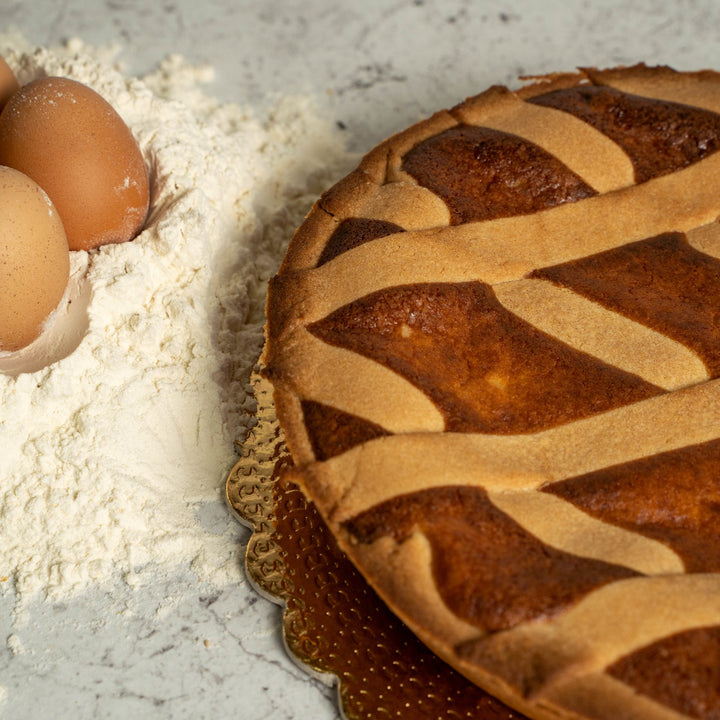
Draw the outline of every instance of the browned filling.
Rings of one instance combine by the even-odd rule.
[[[720,720],[720,627],[708,627],[686,631],[656,642],[617,661],[608,668],[608,673],[634,688],[638,692],[691,717],[700,720]]]
[[[589,124],[618,144],[629,156],[635,169],[635,178],[638,183],[678,170],[707,156],[720,148],[720,115],[707,110],[670,102],[655,100],[624,93],[611,88],[588,85],[559,90],[531,98],[529,102],[567,112]]]
[[[428,395],[444,415],[448,432],[525,433],[544,429],[641,400],[662,392],[658,387],[581,352],[544,333],[502,307],[487,284],[472,282],[457,284],[430,284],[403,286],[382,290],[350,303],[308,327],[309,331],[329,344],[343,347],[372,359],[394,370]]]
[[[543,543],[493,505],[482,488],[448,486],[395,497],[359,515],[344,525],[359,542],[368,543],[382,536],[390,536],[400,543],[418,529],[426,536],[432,548],[432,569],[438,590],[448,607],[461,618],[488,631],[507,629],[523,622],[551,617],[562,612],[593,590],[609,582],[638,575],[633,570],[598,561],[578,557],[553,548]]]
[[[405,230],[400,226],[391,222],[373,219],[359,218],[346,218],[340,223],[328,240],[322,252],[318,262],[318,266],[328,262],[337,256],[353,248],[375,239]]]
[[[314,401],[305,400],[301,404],[305,425],[313,450],[316,459],[323,461],[344,452],[357,445],[390,433],[378,425],[359,417]]]
[[[451,214],[451,225],[531,213],[563,203],[576,201],[597,194],[583,180],[554,156],[541,148],[517,136],[486,128],[467,125],[460,125],[422,141],[403,157],[402,169],[446,202]]]
[[[603,521],[634,531],[670,546],[683,560],[688,572],[720,572],[720,439],[614,466],[546,486],[542,490],[557,495]]]
[[[720,376],[720,261],[694,249],[682,233],[667,233],[567,263],[534,271],[531,276],[549,280],[560,286],[566,287],[610,309],[659,332],[693,349],[704,362],[713,377]]]

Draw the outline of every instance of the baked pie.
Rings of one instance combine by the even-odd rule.
[[[478,685],[533,719],[664,720],[720,718],[720,159],[720,74],[641,66],[538,77],[517,92],[498,86],[393,136],[366,155],[357,169],[322,196],[294,236],[269,292],[264,374],[273,382],[275,407],[293,457],[295,478],[319,510],[342,549],[389,606],[434,652]]]

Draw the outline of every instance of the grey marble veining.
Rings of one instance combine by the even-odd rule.
[[[497,83],[515,84],[519,75],[643,61],[686,69],[720,66],[720,45],[716,38],[720,9],[716,0],[609,0],[602,2],[563,0],[513,0],[506,2],[472,2],[468,0],[212,0],[172,0],[151,4],[140,0],[35,0],[32,4],[5,0],[0,3],[0,27],[19,29],[32,43],[50,45],[75,36],[97,46],[117,41],[122,47],[120,58],[131,73],[145,73],[169,53],[179,53],[194,62],[208,62],[216,68],[217,78],[210,91],[223,101],[262,106],[280,94],[311,94],[345,130],[349,147],[365,151],[391,133],[428,114]],[[53,718],[239,718],[243,720],[306,718],[325,720],[337,718],[335,690],[308,676],[285,655],[280,634],[280,608],[258,597],[246,581],[218,590],[201,586],[188,568],[179,568],[153,586],[131,590],[121,582],[63,603],[35,602],[20,620],[13,619],[14,598],[8,593],[0,601],[0,716],[9,720]],[[238,532],[238,563],[248,533]]]
[[[12,3],[0,13],[4,27],[20,27],[33,42],[51,44],[74,35],[98,44],[119,41],[125,50],[123,57],[132,72],[144,72],[169,53],[179,52],[192,61],[212,63],[218,72],[213,91],[221,100],[257,104],[279,94],[314,93],[347,128],[350,145],[364,151],[391,133],[436,110],[453,104],[495,83],[516,83],[518,76],[573,69],[578,66],[603,66],[639,62],[671,64],[681,70],[718,66],[720,59],[715,29],[720,22],[720,5],[712,0],[686,0],[682,3],[657,0],[600,1],[516,0],[509,2],[458,0],[337,0],[207,0],[198,4],[187,0],[172,0],[165,3],[65,1],[38,0],[33,3]]]
[[[0,718],[39,718],[223,718],[231,713],[238,718],[336,718],[335,690],[312,679],[285,655],[280,634],[280,608],[258,596],[247,583],[218,590],[200,586],[190,573],[180,572],[154,586],[132,590],[120,583],[62,603],[35,602],[19,622],[11,620],[12,604],[9,597],[0,601],[0,637],[14,641],[0,644],[0,683],[8,692],[0,707]]]

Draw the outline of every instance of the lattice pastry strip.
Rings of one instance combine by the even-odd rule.
[[[366,156],[355,171],[321,198],[296,234],[269,293],[265,372],[275,387],[274,402],[296,464],[295,475],[348,555],[391,607],[434,651],[480,685],[533,718],[657,719],[716,718],[720,709],[720,321],[720,78],[711,71],[693,74],[641,67],[544,77],[515,93],[496,87],[387,140]]]

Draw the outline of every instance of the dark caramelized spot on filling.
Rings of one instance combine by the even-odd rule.
[[[582,259],[535,271],[531,276],[549,280],[556,284],[570,289],[610,309],[682,343],[697,353],[713,377],[720,376],[720,261],[694,249],[681,233],[666,233],[650,239],[640,241]]]
[[[429,284],[400,286],[378,291],[342,307],[324,319],[308,326],[309,331],[325,342],[348,349],[372,359],[397,372],[429,396],[444,415],[448,432],[523,433],[544,429],[641,400],[662,392],[659,388],[577,350],[544,333],[504,308],[486,283],[472,282],[453,284]]]
[[[340,222],[328,240],[318,261],[318,267],[328,262],[343,253],[353,248],[375,239],[399,232],[403,232],[404,228],[392,222],[374,219],[358,218],[347,218]]]
[[[301,404],[305,424],[316,459],[323,461],[342,453],[357,445],[381,436],[391,434],[380,426],[374,423],[324,404],[313,401],[303,400]]]
[[[562,498],[602,521],[636,532],[668,545],[682,558],[688,572],[720,572],[720,440],[714,440],[607,468],[545,486],[542,490]]]
[[[446,202],[451,214],[451,224],[457,224],[532,213],[567,202],[572,202],[597,194],[583,180],[554,156],[536,145],[517,136],[491,129],[467,125],[459,125],[423,141],[409,151],[403,158],[402,169]]]
[[[489,631],[503,630],[527,621],[549,618],[565,610],[593,590],[607,583],[638,575],[634,571],[599,561],[581,558],[553,548],[543,543],[493,505],[482,488],[446,486],[396,497],[360,514],[345,524],[346,529],[361,542],[369,543],[384,535],[400,543],[418,529],[426,536],[432,548],[432,572],[441,596],[450,609],[461,618]]]
[[[658,641],[623,658],[610,665],[607,672],[633,688],[638,692],[693,718],[700,720],[720,720],[720,627],[705,627],[682,632]]]
[[[677,103],[656,100],[628,94],[611,88],[587,85],[559,90],[531,98],[529,102],[563,111],[576,116],[610,138],[628,154],[635,169],[635,178],[638,183],[681,169],[717,151],[720,147],[720,115],[710,111]]]

